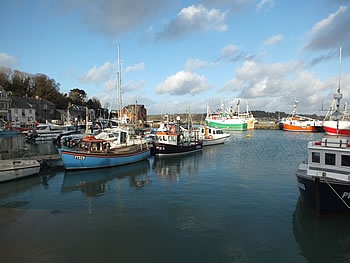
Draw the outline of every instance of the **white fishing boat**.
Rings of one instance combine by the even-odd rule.
[[[0,182],[3,182],[17,179],[29,176],[36,174],[38,174],[40,170],[40,164],[38,161],[34,160],[23,160],[11,159],[9,160],[0,160]]]
[[[26,140],[29,141],[52,141],[56,139],[60,134],[65,133],[71,131],[75,131],[76,127],[74,126],[57,125],[47,122],[49,123],[41,124],[38,125],[32,130],[25,131],[22,133],[26,135]]]
[[[220,144],[226,143],[224,142],[227,141],[231,135],[230,133],[225,132],[221,129],[215,128],[213,127],[203,126],[199,128],[199,139],[203,141],[203,146],[206,146]]]
[[[341,86],[340,71],[339,73],[339,77],[337,91],[333,96],[332,103],[328,111],[322,124],[324,130],[326,134],[330,135],[334,135],[338,136],[338,135],[350,137],[350,118],[348,113],[347,104],[345,103],[343,107],[343,112],[340,112],[340,101],[343,97],[343,94],[341,92]],[[341,47],[340,52],[339,69],[341,65]]]

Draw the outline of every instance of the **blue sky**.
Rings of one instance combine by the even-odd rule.
[[[88,98],[97,97],[103,106],[115,109],[117,104],[116,82],[118,67],[118,44],[120,48],[123,105],[138,103],[144,104],[149,114],[182,113],[189,111],[193,113],[205,113],[207,104],[214,110],[222,105],[234,107],[240,99],[242,111],[248,104],[251,110],[277,111],[292,112],[295,98],[299,101],[298,112],[322,114],[321,107],[328,108],[339,82],[339,71],[344,100],[350,100],[350,0],[230,0],[181,1],[177,0],[101,0],[14,0],[1,3],[2,21],[0,25],[0,66],[33,74],[42,73],[60,83],[60,93],[66,93],[75,88],[86,90]],[[340,68],[339,48],[343,47]]]

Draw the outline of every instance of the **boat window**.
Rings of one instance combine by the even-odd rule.
[[[163,141],[167,141],[166,137],[164,135],[163,137]]]
[[[350,166],[350,155],[341,155],[341,166]]]
[[[336,155],[332,153],[325,153],[325,164],[330,165],[335,165],[335,157]]]
[[[312,152],[312,162],[315,163],[320,163],[320,152]]]

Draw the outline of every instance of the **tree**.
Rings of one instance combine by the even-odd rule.
[[[86,106],[90,109],[94,109],[95,111],[96,113],[98,109],[101,108],[101,104],[98,98],[97,97],[93,97],[87,101]]]
[[[6,67],[0,67],[0,86],[2,86],[6,91],[9,90],[10,84],[11,86],[10,78],[12,75],[12,70]]]
[[[77,88],[73,89],[69,92],[69,97],[72,103],[75,104],[85,106],[86,102],[85,102],[87,95],[85,91]]]

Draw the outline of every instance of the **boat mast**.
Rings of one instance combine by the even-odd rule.
[[[339,65],[339,69],[338,84],[337,93],[334,94],[334,98],[336,101],[336,107],[335,116],[337,124],[336,129],[336,135],[338,135],[339,127],[339,120],[340,115],[341,115],[339,111],[340,101],[342,99],[342,95],[340,86],[340,82],[341,66],[341,53],[342,49],[340,46]]]
[[[122,119],[122,99],[121,94],[122,94],[121,90],[122,88],[121,75],[121,71],[120,54],[120,46],[118,43],[118,64],[117,81],[117,92],[118,100],[117,104],[118,116],[121,121]]]

